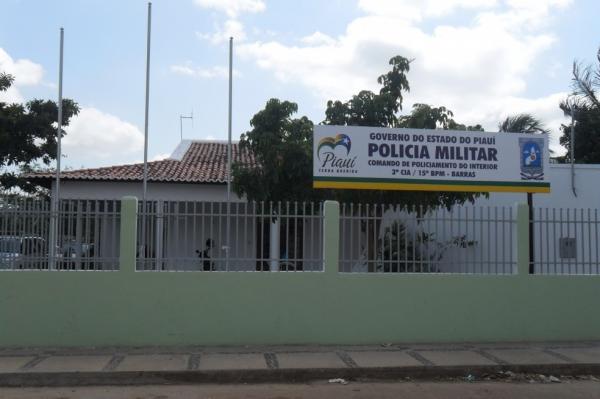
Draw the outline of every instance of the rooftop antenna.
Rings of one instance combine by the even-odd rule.
[[[191,113],[189,116],[184,115],[180,115],[180,139],[182,142],[183,138],[183,127],[182,123],[183,119],[191,119],[192,125],[193,128],[193,109]]]

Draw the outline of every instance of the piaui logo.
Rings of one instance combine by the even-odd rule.
[[[358,173],[355,169],[356,157],[350,157],[351,147],[351,140],[349,136],[345,134],[338,134],[333,137],[327,136],[322,138],[319,142],[317,148],[317,155],[320,162],[319,172],[324,173]],[[342,149],[336,151],[337,147],[342,147]]]
[[[339,146],[343,146],[346,150],[346,155],[348,155],[351,149],[351,140],[349,136],[345,134],[338,134],[334,137],[327,136],[322,138],[319,142],[317,150],[319,159],[321,159],[321,150],[323,147],[327,147],[334,151]]]

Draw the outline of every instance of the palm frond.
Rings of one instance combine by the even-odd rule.
[[[591,105],[600,109],[600,101],[596,94],[596,89],[599,85],[598,78],[598,71],[594,72],[591,66],[583,67],[578,62],[574,62],[572,72],[573,76],[572,83],[574,94],[580,96]]]
[[[509,116],[504,120],[498,126],[500,132],[525,133],[549,133],[549,131],[542,122],[530,114],[524,113],[516,115]]]

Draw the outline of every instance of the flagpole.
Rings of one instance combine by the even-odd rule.
[[[227,159],[227,210],[226,255],[226,270],[229,271],[230,251],[230,236],[231,202],[231,175],[232,153],[232,65],[233,43],[233,37],[230,37],[229,44],[229,88],[228,111],[228,136]]]
[[[62,153],[61,149],[62,117],[63,112],[62,99],[63,77],[63,65],[64,43],[64,28],[61,26],[60,31],[59,69],[58,94],[57,137],[57,150],[55,194],[53,204],[52,220],[54,224],[52,227],[51,232],[53,236],[50,240],[51,247],[50,250],[50,267],[51,269],[55,268],[56,256],[56,250],[58,246],[59,234],[58,212],[60,208],[60,182],[61,160]]]
[[[149,107],[149,87],[150,65],[151,33],[151,11],[152,3],[148,1],[147,22],[147,36],[146,59],[146,70],[145,93],[145,105],[144,128],[144,151],[143,174],[142,212],[144,213],[141,218],[141,237],[138,238],[139,242],[139,257],[145,259],[146,257],[146,217],[145,212],[147,209],[146,199],[147,201],[147,191],[148,169],[147,161],[148,155],[148,129]],[[159,262],[156,262],[156,268],[159,268]],[[146,268],[146,264],[144,262],[144,268]]]

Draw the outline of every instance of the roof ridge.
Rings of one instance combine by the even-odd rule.
[[[100,170],[104,169],[108,169],[128,167],[139,166],[143,166],[143,162],[136,162],[136,163],[105,166],[101,166],[92,168],[87,168],[68,170],[64,170],[60,173],[80,172]],[[172,162],[177,160],[170,159],[168,158],[158,160],[148,161],[147,164],[154,164],[163,162],[168,161]]]
[[[173,155],[165,159],[148,162],[149,168],[148,181],[155,182],[221,183],[226,182],[226,164],[227,154],[226,147],[212,141],[198,141],[189,140],[180,143],[174,154],[182,157],[175,160]],[[61,176],[68,180],[109,181],[141,181],[143,163],[137,163],[70,170],[61,172]],[[256,162],[253,155],[249,150],[239,150],[238,143],[235,143],[234,160],[253,166]],[[25,174],[26,178],[48,181],[54,177],[54,173],[37,173]],[[186,152],[182,154],[184,147]],[[178,150],[179,154],[175,154]]]
[[[187,139],[182,141],[188,141],[192,143],[202,143],[200,144],[207,143],[223,144],[227,144],[229,143],[227,139]],[[239,144],[239,140],[232,140],[232,145],[237,145]]]

